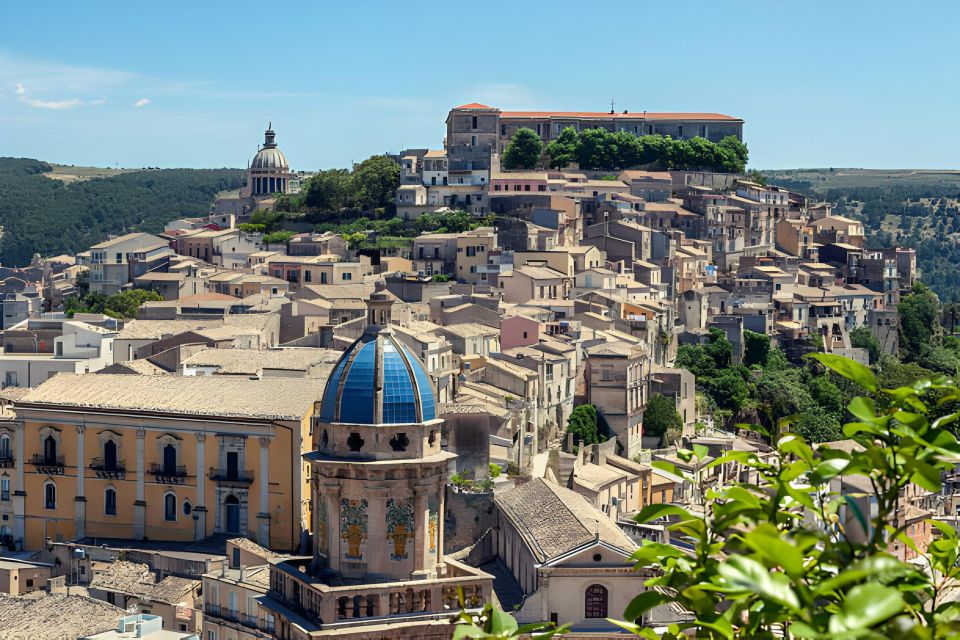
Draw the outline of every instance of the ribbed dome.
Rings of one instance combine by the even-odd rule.
[[[436,404],[429,377],[420,361],[386,329],[365,334],[348,348],[335,367],[328,381],[322,399],[319,419],[328,423],[373,424],[406,424],[430,421],[436,418]]]
[[[259,151],[251,162],[251,168],[256,169],[278,169],[286,171],[288,169],[288,165],[284,155],[279,148],[264,148]]]
[[[251,163],[250,169],[280,169],[286,171],[289,169],[285,156],[275,143],[275,133],[272,129],[272,123],[265,132],[265,141],[262,149],[259,150]]]

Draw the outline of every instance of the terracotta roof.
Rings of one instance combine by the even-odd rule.
[[[490,106],[475,102],[454,107],[454,110],[496,110],[496,108]]]
[[[617,113],[611,114],[607,112],[584,112],[514,111],[501,111],[501,118],[555,118],[608,119],[612,118],[658,120],[698,120],[731,121],[738,122],[742,119],[718,113],[696,112],[685,113],[679,112],[639,112]]]

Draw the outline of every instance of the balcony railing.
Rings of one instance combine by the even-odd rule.
[[[90,469],[96,472],[97,478],[118,479],[122,479],[125,474],[125,462],[121,460],[117,460],[110,464],[106,464],[102,458],[92,458],[90,465]]]
[[[148,473],[154,476],[157,483],[168,484],[183,484],[187,477],[187,471],[185,465],[177,465],[171,466],[154,463],[151,463]]]
[[[211,467],[209,470],[209,478],[215,481],[227,483],[248,484],[252,484],[254,477],[252,471],[242,470],[237,470]]]
[[[0,454],[0,468],[10,468],[15,466],[15,459],[12,453],[7,452]]]
[[[30,463],[38,468],[38,470],[51,474],[63,475],[64,471],[64,456],[60,455],[53,456],[49,456],[42,454],[35,454],[30,458]]]

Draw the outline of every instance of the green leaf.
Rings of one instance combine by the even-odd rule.
[[[718,633],[724,638],[731,639],[735,636],[731,622],[722,616],[718,616],[715,620],[709,621],[699,618],[695,621],[698,626],[710,629]]]
[[[686,553],[678,548],[668,544],[645,541],[645,544],[636,549],[630,557],[642,566],[647,566],[654,563],[661,564],[664,559],[673,557],[678,558],[686,557]]]
[[[798,577],[804,573],[803,560],[803,553],[793,544],[783,539],[775,526],[769,523],[764,523],[744,535],[744,542],[759,555],[770,565],[782,567],[786,573],[792,577]]]
[[[690,512],[683,508],[675,505],[667,504],[651,504],[644,507],[634,516],[633,520],[638,523],[642,524],[662,517],[674,515],[680,516],[684,519],[690,519],[694,517]]]
[[[944,522],[933,519],[926,520],[933,526],[940,530],[944,538],[955,539],[957,538],[957,532],[955,528]]]
[[[510,615],[504,612],[494,605],[490,611],[488,623],[487,624],[491,633],[499,635],[510,635],[518,629],[518,622]]]
[[[904,610],[905,604],[901,593],[896,588],[882,585],[876,582],[871,582],[853,587],[848,593],[841,605],[841,610],[832,616],[829,623],[829,631],[840,633],[853,630],[868,629],[896,615]]]
[[[877,419],[876,412],[876,405],[872,399],[858,396],[854,398],[847,407],[849,412],[854,416],[860,420],[867,423],[871,423]]]
[[[864,559],[850,566],[834,577],[822,582],[814,588],[814,594],[821,596],[855,583],[869,579],[877,580],[881,576],[887,579],[908,574],[916,570],[891,555],[879,554]]]
[[[833,354],[821,353],[813,353],[806,356],[816,360],[828,368],[845,378],[855,381],[870,392],[874,392],[878,391],[878,385],[874,373],[867,367],[851,359]]]
[[[640,593],[631,600],[624,612],[624,618],[629,621],[634,621],[640,619],[644,613],[657,606],[666,602],[672,601],[672,597],[660,592],[653,590],[649,590]]]
[[[694,455],[701,461],[705,459],[709,455],[709,450],[706,446],[698,444],[694,444],[693,449]]]
[[[840,474],[849,466],[851,460],[843,458],[833,458],[822,461],[818,464],[811,475],[810,479],[812,484],[823,484]]]
[[[722,563],[718,565],[717,570],[719,574],[734,590],[752,592],[762,598],[781,605],[795,611],[800,611],[800,603],[795,593],[787,582],[786,577],[780,574],[775,578],[763,565],[749,557],[741,556],[730,556]]]
[[[465,624],[459,624],[454,627],[453,640],[460,640],[468,638],[485,638],[490,637],[488,633],[479,627]]]

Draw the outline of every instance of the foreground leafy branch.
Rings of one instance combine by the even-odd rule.
[[[647,505],[634,519],[640,523],[666,518],[671,538],[684,541],[686,548],[648,541],[633,554],[636,568],[656,572],[615,623],[640,637],[673,640],[684,638],[900,638],[933,639],[960,637],[960,604],[951,593],[957,586],[960,543],[956,529],[943,522],[931,521],[939,535],[924,549],[906,534],[908,525],[904,510],[914,485],[931,493],[940,491],[942,474],[953,470],[960,459],[960,443],[946,427],[957,420],[960,392],[954,381],[946,378],[924,379],[896,389],[881,389],[873,372],[862,364],[831,354],[812,354],[822,366],[859,385],[867,392],[849,402],[848,411],[855,419],[842,428],[847,441],[813,447],[790,429],[796,416],[781,417],[770,437],[775,452],[762,458],[753,452],[733,451],[710,461],[703,446],[677,452],[682,459],[695,462],[696,474],[686,476],[704,499],[691,508],[667,504]],[[658,631],[643,626],[644,614],[663,604],[680,605],[690,620]],[[751,482],[718,487],[705,486],[702,478],[711,468],[732,463],[750,471]],[[459,637],[510,637],[483,635],[505,624],[492,614],[483,627],[469,633],[458,626]],[[897,543],[917,555],[909,563],[890,552]],[[681,476],[681,470],[666,463],[654,464]]]

